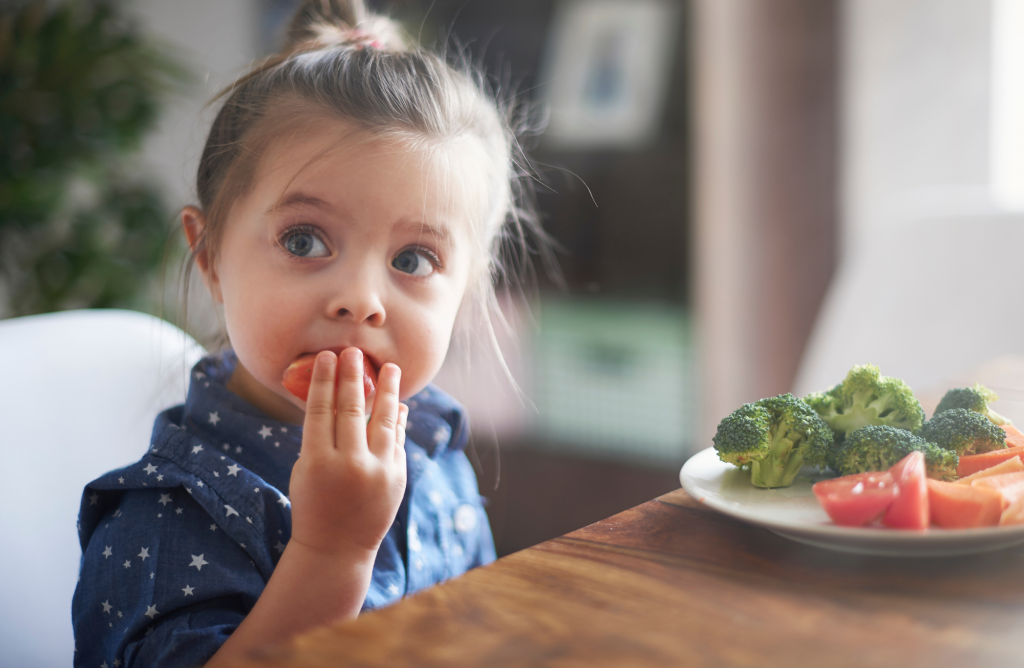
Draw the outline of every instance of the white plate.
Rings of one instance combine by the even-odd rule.
[[[728,515],[768,529],[781,536],[803,543],[829,549],[865,554],[899,556],[946,556],[991,551],[1024,542],[1024,525],[970,529],[947,530],[934,528],[921,532],[862,527],[843,527],[833,524],[818,503],[811,490],[812,483],[824,478],[816,474],[813,468],[805,468],[791,487],[775,489],[756,488],[750,482],[750,474],[720,460],[712,447],[692,456],[680,470],[680,483],[690,495],[712,508]]]

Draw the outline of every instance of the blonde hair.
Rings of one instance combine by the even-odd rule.
[[[389,19],[368,13],[362,0],[307,0],[297,11],[289,27],[283,50],[258,64],[214,99],[224,99],[210,130],[197,172],[197,194],[205,219],[204,232],[194,248],[185,272],[187,280],[195,256],[204,252],[215,257],[227,214],[235,200],[251,187],[261,155],[271,141],[297,118],[308,122],[311,116],[339,118],[372,135],[394,138],[442,159],[441,149],[464,137],[478,140],[485,162],[478,171],[486,183],[486,203],[472,234],[477,252],[463,309],[479,317],[459,317],[464,330],[466,320],[480,322],[501,363],[492,316],[504,324],[493,286],[498,281],[518,287],[536,249],[549,259],[551,245],[539,224],[532,205],[531,168],[517,141],[517,134],[530,126],[528,115],[513,99],[495,100],[482,73],[460,56],[452,64],[442,55],[407,45],[397,25]]]

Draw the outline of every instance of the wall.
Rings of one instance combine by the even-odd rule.
[[[853,254],[864,239],[885,226],[940,212],[949,213],[985,210],[992,206],[989,195],[990,37],[991,9],[989,0],[847,0],[843,5],[842,237],[846,252]]]
[[[789,391],[836,259],[838,98],[838,2],[819,0],[696,0],[692,4],[693,195],[694,294],[701,356],[703,405],[698,444],[709,445],[718,421],[742,403]]]

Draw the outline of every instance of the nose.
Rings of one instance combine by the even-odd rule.
[[[383,326],[386,316],[381,287],[373,271],[366,266],[352,268],[339,276],[333,277],[333,293],[327,305],[327,317],[332,318],[350,319],[357,324],[365,324],[376,327]]]

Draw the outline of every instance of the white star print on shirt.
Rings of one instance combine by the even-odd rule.
[[[113,607],[113,606],[109,604],[109,599],[104,601],[100,604],[103,606],[104,613],[105,611],[108,615],[110,612]]]
[[[194,588],[188,585],[185,585],[187,586],[181,590],[184,592],[184,596],[192,596],[193,594]]]
[[[197,571],[201,571],[201,567],[210,563],[204,560],[204,553],[199,555],[191,555],[192,561],[189,565],[189,567],[194,566],[197,568]]]
[[[408,546],[411,551],[421,551],[422,545],[418,535],[418,527],[416,521],[410,521],[408,527]]]
[[[123,565],[125,569],[130,568],[130,561],[126,560]]]
[[[239,516],[239,514],[234,508],[229,505],[225,504],[226,517],[230,517],[233,514],[237,516]]]
[[[141,558],[143,561],[150,556],[148,552],[148,548],[143,547],[141,550],[140,554],[136,556]]]
[[[105,550],[101,553],[105,558],[109,558],[109,556],[112,556],[112,547],[110,546],[105,546]]]
[[[192,452],[192,454],[197,454],[203,450],[204,449],[202,445],[201,444],[193,447]]]
[[[233,464],[228,467],[228,475],[232,475],[237,477],[238,472],[240,468],[237,464]]]
[[[98,494],[94,492],[93,494],[89,496],[90,501],[90,505],[96,505],[98,501],[99,496]]]
[[[155,605],[147,606],[147,612],[144,614],[152,619],[159,614],[160,614],[157,610]]]
[[[396,585],[392,584],[393,585],[390,585],[388,589],[391,594],[397,594],[399,593],[399,589]]]
[[[158,503],[159,503],[165,506],[169,503],[171,503],[171,494],[161,494]]]
[[[145,468],[144,470],[146,471],[147,475],[151,475],[153,473],[157,471],[157,467],[155,466],[151,463],[149,463]]]
[[[217,425],[221,418],[219,417],[218,412],[210,412],[209,415],[209,423],[215,426]]]
[[[262,436],[264,440],[268,437],[272,435],[272,429],[264,424],[261,429],[258,433]]]
[[[290,505],[290,502],[288,498],[283,495],[280,495],[278,501],[276,501],[282,505],[282,507],[286,507]]]

